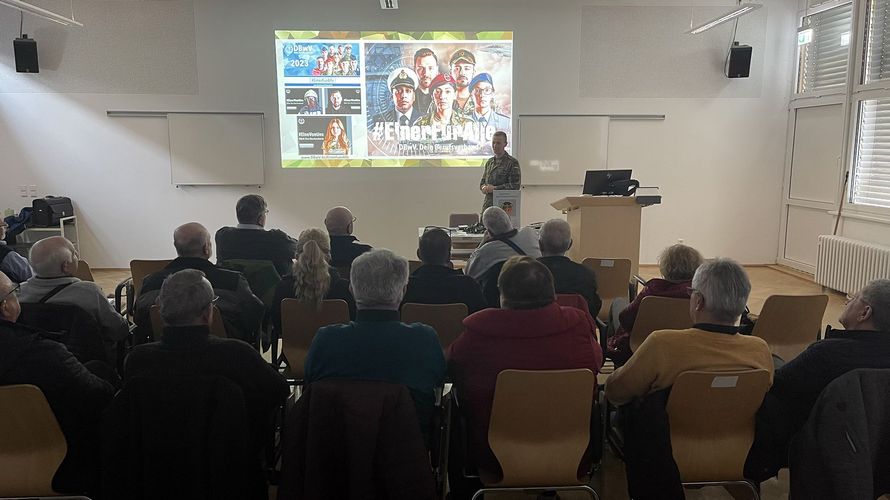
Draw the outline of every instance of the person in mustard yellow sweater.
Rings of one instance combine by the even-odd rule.
[[[733,260],[720,258],[703,263],[696,271],[692,281],[690,304],[690,314],[694,323],[693,328],[684,330],[663,330],[652,333],[633,354],[627,363],[612,374],[606,383],[605,396],[615,405],[624,405],[649,396],[664,396],[681,372],[695,370],[768,369],[772,381],[773,363],[768,344],[760,338],[738,334],[739,322],[751,289],[750,282],[743,268]],[[638,500],[650,498],[664,500],[685,497],[669,450],[669,428],[666,424],[666,418],[652,419],[651,415],[666,417],[663,406],[653,408],[649,397],[649,417],[635,419],[646,425],[628,425],[625,429],[626,464],[629,495]],[[645,404],[623,408],[625,412],[637,412]],[[649,434],[645,439],[640,438],[643,431]],[[636,443],[647,449],[634,449]],[[661,433],[653,437],[652,432]]]

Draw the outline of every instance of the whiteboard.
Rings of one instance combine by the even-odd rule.
[[[264,181],[265,152],[263,115],[246,113],[168,113],[168,121],[171,167],[171,182],[176,185],[261,185]]]
[[[583,186],[586,170],[603,170],[607,168],[607,159],[609,116],[557,115],[519,115],[519,145],[518,157],[522,171],[522,182],[523,186],[546,185],[568,185]]]

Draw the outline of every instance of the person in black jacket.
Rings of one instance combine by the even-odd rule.
[[[597,293],[597,283],[595,273],[590,269],[569,259],[565,254],[571,247],[572,243],[571,228],[566,221],[559,219],[551,219],[542,226],[539,237],[539,244],[542,255],[538,260],[549,269],[553,276],[557,294],[578,294],[584,297],[588,304],[589,311],[592,317],[596,318],[599,313],[602,302]]]
[[[0,385],[33,384],[40,388],[47,400],[66,439],[68,448],[66,456],[54,478],[53,489],[65,493],[89,493],[95,491],[98,475],[98,433],[101,414],[116,392],[114,386],[93,373],[70,353],[63,344],[42,338],[39,331],[16,323],[21,310],[17,296],[18,286],[0,271],[0,362]],[[102,374],[98,367],[104,367],[105,373],[112,370],[100,362],[90,362],[89,367]],[[13,407],[3,411],[16,411]]]
[[[345,207],[339,206],[331,209],[327,212],[324,223],[330,236],[331,244],[331,265],[340,268],[345,268],[351,266],[353,260],[360,255],[372,249],[370,245],[360,243],[353,233],[355,218],[349,209]]]
[[[839,318],[845,330],[828,330],[825,339],[814,343],[803,352],[776,371],[774,381],[757,414],[755,440],[749,453],[745,467],[745,477],[752,480],[762,481],[776,475],[779,469],[788,465],[788,452],[791,441],[803,426],[823,389],[836,378],[855,369],[865,368],[890,369],[890,279],[879,279],[870,282],[859,292],[849,299]]]
[[[210,234],[204,226],[195,222],[182,225],[174,231],[174,244],[178,257],[163,269],[146,277],[135,305],[135,322],[140,328],[139,336],[143,338],[149,336],[142,331],[150,331],[150,309],[155,302],[166,278],[182,269],[195,269],[204,273],[219,298],[215,303],[226,323],[227,336],[255,344],[264,313],[264,305],[252,292],[246,279],[238,272],[220,268],[209,261],[213,248]]]
[[[210,336],[209,329],[216,292],[200,270],[186,269],[172,274],[164,281],[158,297],[160,313],[165,325],[162,341],[136,346],[129,354],[124,363],[124,382],[138,376],[163,377],[223,376],[238,385],[244,394],[249,424],[251,428],[250,443],[251,456],[256,458],[255,466],[260,463],[262,452],[271,434],[272,419],[275,411],[287,396],[289,388],[285,380],[272,366],[265,362],[258,352],[243,342]],[[257,481],[264,480],[259,473]]]
[[[224,227],[218,230],[215,236],[215,240],[217,248],[217,262],[233,259],[266,260],[273,263],[279,275],[283,276],[289,272],[296,250],[296,241],[290,237],[283,231],[277,229],[265,230],[266,218],[268,211],[266,202],[260,195],[250,194],[240,198],[236,205],[236,213],[239,224],[235,227]]]
[[[468,313],[471,314],[487,307],[481,288],[474,279],[453,268],[451,262],[451,239],[447,232],[440,228],[430,228],[420,237],[417,255],[423,264],[410,275],[403,303],[439,304],[462,303],[467,305]]]

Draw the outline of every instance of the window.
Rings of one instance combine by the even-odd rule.
[[[847,65],[849,54],[852,18],[852,4],[846,4],[804,17],[798,33],[799,52],[797,93],[813,92],[818,90],[831,89],[842,91],[847,79]]]
[[[865,100],[860,102],[855,164],[854,165],[852,184],[850,191],[850,200],[853,204],[890,207],[890,97],[881,99]]]
[[[866,84],[876,81],[890,78],[890,16],[888,12],[890,8],[890,0],[872,0],[867,4],[866,23],[866,31],[865,58],[863,66],[863,76],[862,83]]]

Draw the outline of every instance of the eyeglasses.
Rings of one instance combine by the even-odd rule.
[[[486,95],[490,95],[494,92],[493,88],[487,88],[479,89],[481,88],[477,88],[473,90],[473,93],[477,94]]]
[[[11,290],[3,296],[2,300],[0,300],[0,303],[5,302],[10,296],[14,294],[17,295],[20,289],[21,284],[16,284],[12,290]]]

